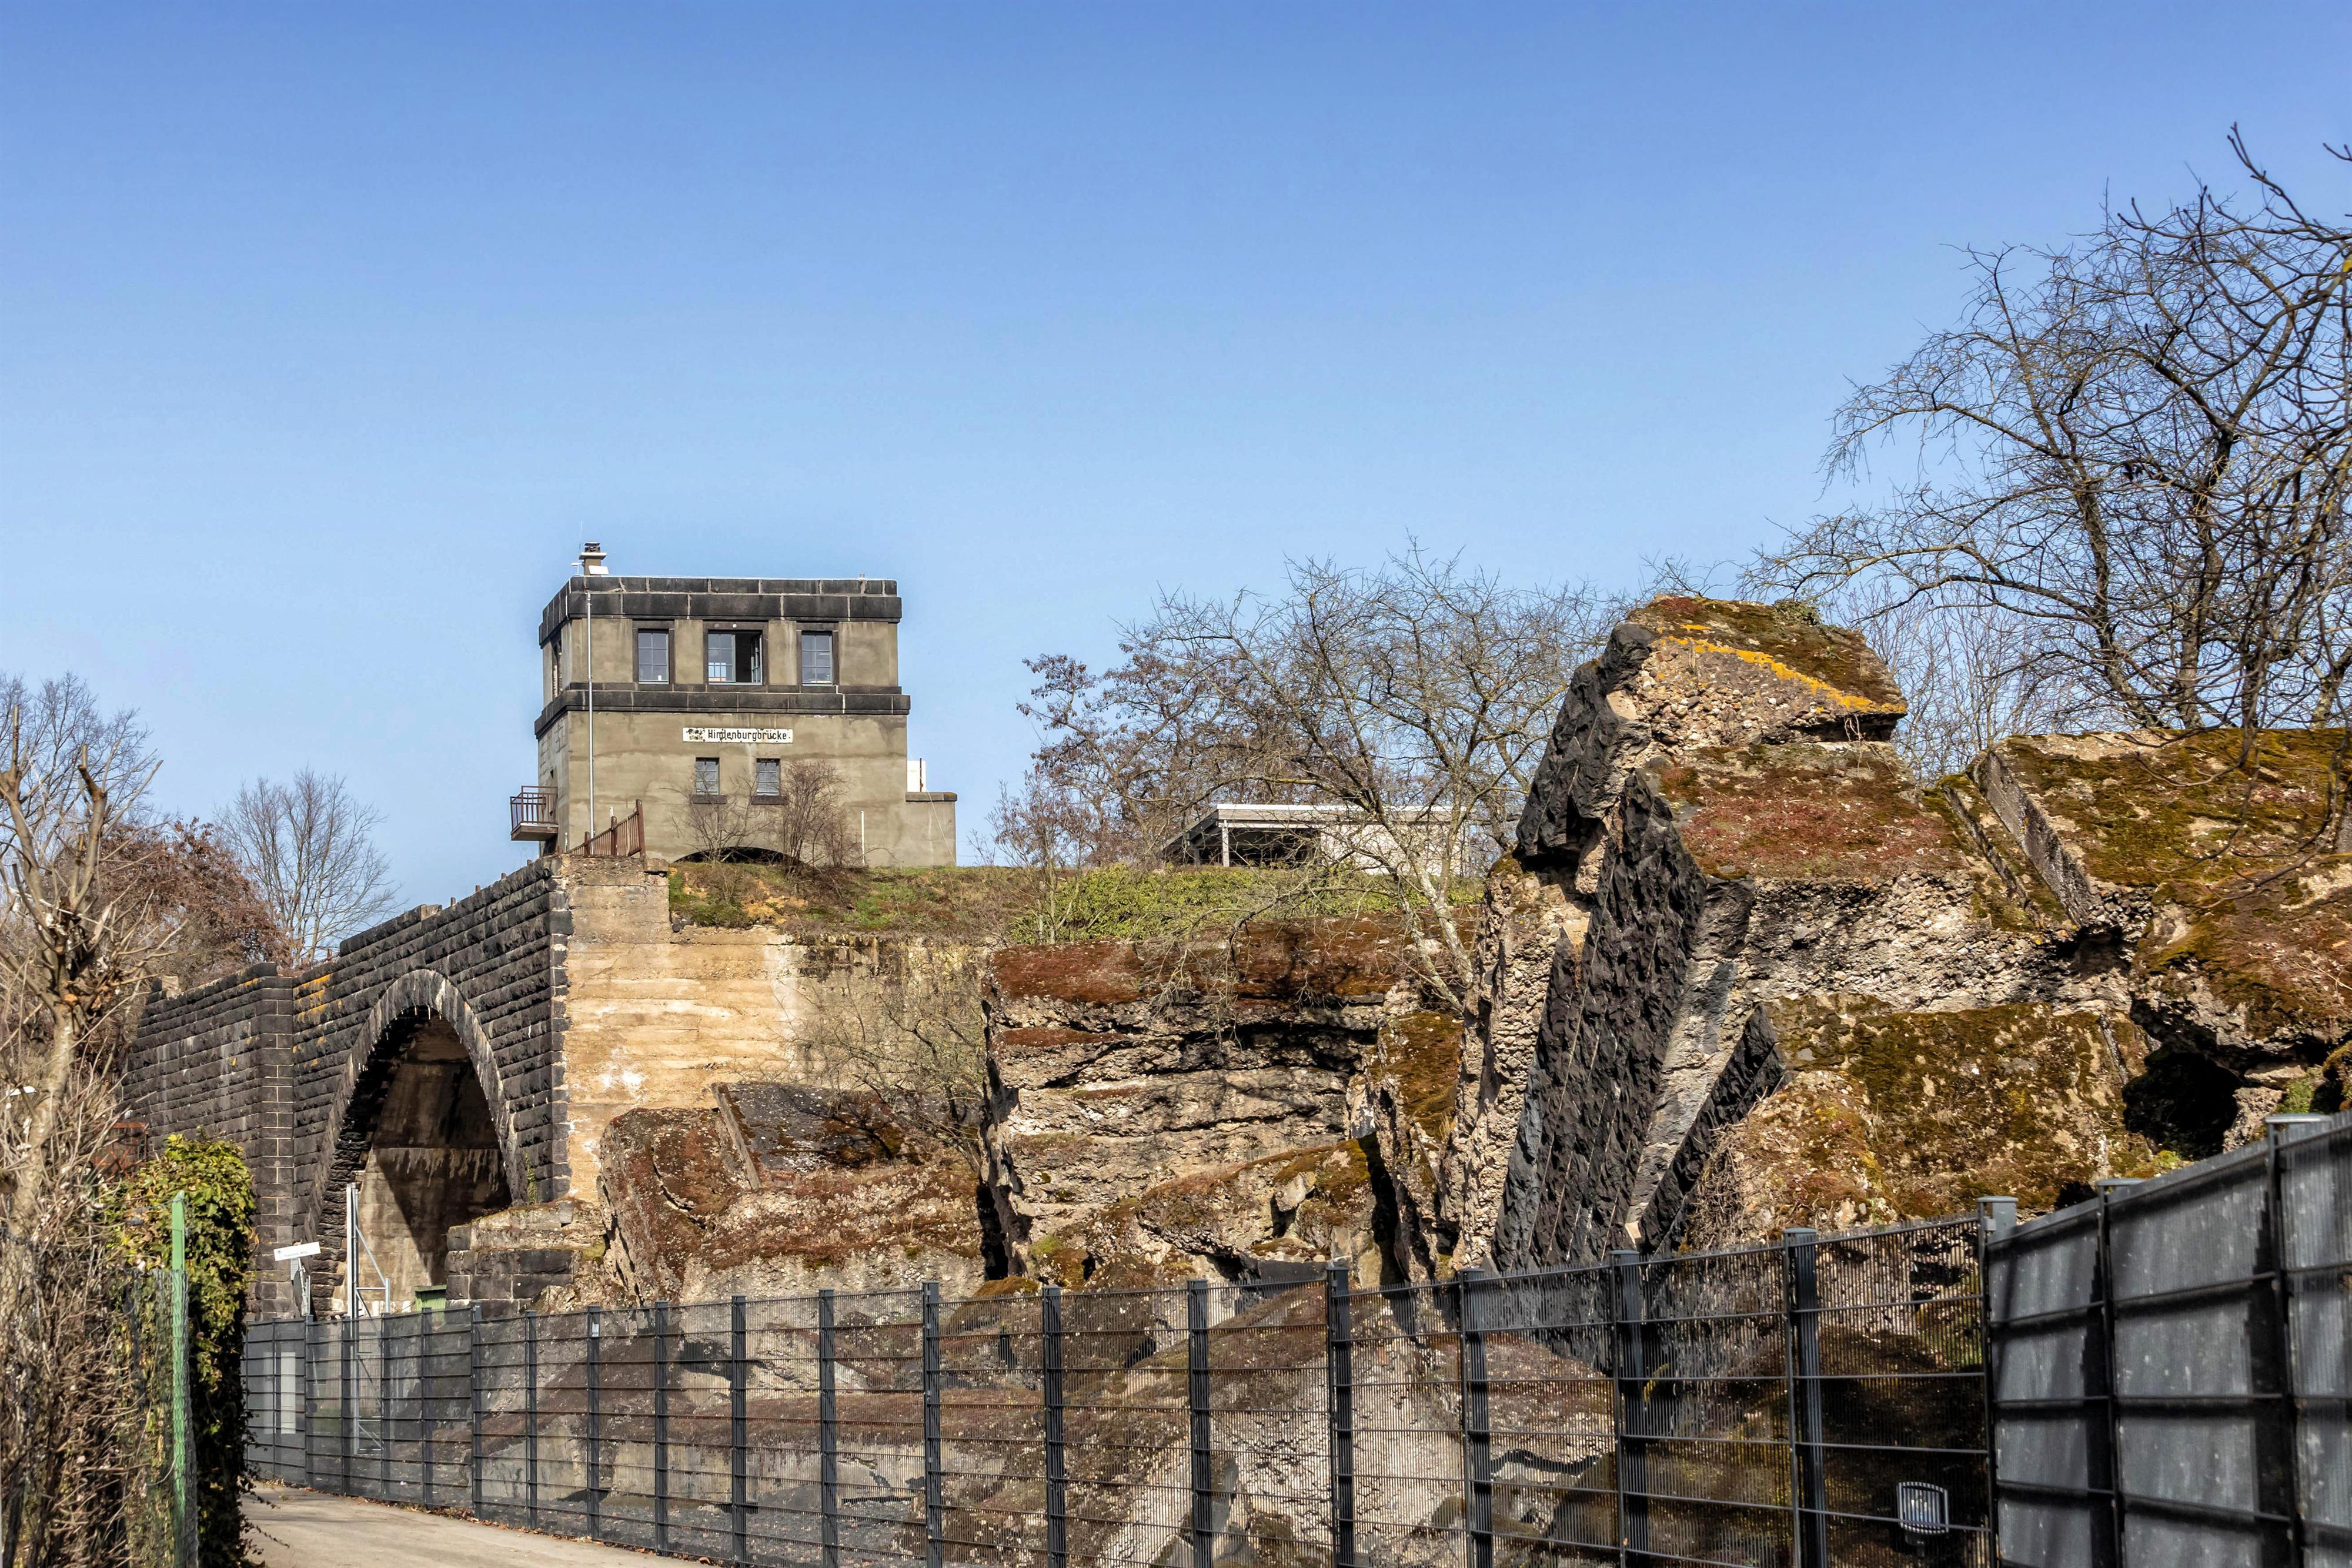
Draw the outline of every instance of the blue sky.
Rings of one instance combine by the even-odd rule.
[[[1516,576],[1631,580],[1646,555],[1733,558],[1822,504],[1817,461],[1847,380],[1874,375],[1958,306],[1957,244],[2053,240],[2093,223],[2103,193],[2167,200],[2198,170],[2226,176],[2228,124],[2330,211],[2352,206],[2317,143],[2352,139],[2352,7],[2023,5],[0,5],[0,670],[78,672],[148,718],[166,756],[163,804],[206,812],[253,774],[334,769],[387,813],[382,840],[412,901],[437,901],[513,867],[502,799],[530,774],[536,617],[583,538],[602,539],[622,572],[896,576],[915,746],[973,826],[1029,750],[1021,658],[1055,649],[1098,658],[1160,586],[1217,592],[1277,579],[1286,554],[1372,561],[1409,537]]]

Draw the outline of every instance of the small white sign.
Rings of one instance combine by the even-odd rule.
[[[789,744],[793,739],[793,731],[788,728],[725,728],[688,727],[682,731],[685,742],[709,744]]]
[[[276,1249],[273,1253],[273,1260],[278,1261],[289,1261],[310,1258],[318,1255],[321,1249],[320,1242],[312,1241]]]

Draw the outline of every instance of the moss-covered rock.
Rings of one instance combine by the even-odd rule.
[[[2248,743],[2238,731],[2020,737],[2001,742],[1980,761],[1976,774],[2069,914],[2086,926],[2114,928],[2129,946],[2144,988],[2141,1017],[2163,1039],[2230,1057],[2287,1056],[2315,1062],[2352,1030],[2352,853],[2342,853],[2347,736],[2333,731],[2263,731]]]
[[[1973,858],[1948,814],[1930,803],[1890,746],[1797,744],[1700,748],[1651,765],[1661,790],[1675,806],[1685,844],[1702,868],[1713,875],[1870,879],[1910,873],[1966,873]]]
[[[986,1276],[987,1246],[978,1179],[964,1161],[894,1125],[873,1097],[786,1084],[718,1084],[716,1110],[635,1110],[615,1118],[607,1135],[599,1190],[613,1218],[614,1270],[636,1298],[697,1301],[733,1295],[800,1294],[825,1285],[848,1290],[899,1288],[933,1277],[955,1291],[976,1290]]]
[[[2031,1004],[1930,1012],[1897,1011],[1871,997],[1829,996],[1770,1002],[1764,1008],[1790,1079],[1728,1133],[1692,1196],[1682,1233],[1688,1246],[1769,1234],[1792,1224],[1837,1228],[1963,1212],[1979,1196],[2014,1196],[2029,1212],[2056,1207],[2105,1176],[2148,1176],[2159,1167],[2158,1151],[2126,1125],[2125,1086],[2140,1069],[2147,1048],[2127,1019]]]

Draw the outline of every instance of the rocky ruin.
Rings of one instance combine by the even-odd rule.
[[[400,1288],[509,1304],[703,1299],[941,1283],[953,1295],[1021,1279],[1097,1290],[1206,1278],[1240,1288],[1297,1279],[1337,1258],[1363,1283],[1588,1261],[1619,1247],[1667,1248],[1946,1213],[1998,1192],[2035,1209],[2245,1140],[2273,1111],[2340,1106],[2352,1069],[2352,873],[2342,734],[2138,734],[2011,738],[1932,785],[1910,778],[1891,744],[1904,698],[1862,639],[1797,607],[1665,597],[1634,612],[1572,680],[1518,829],[1474,911],[1481,979],[1465,1016],[1433,1009],[1402,925],[1387,915],[1264,918],[1164,939],[1007,946],[971,915],[989,873],[931,892],[956,919],[879,934],[794,927],[793,899],[712,902],[643,858],[554,857],[452,906],[390,921],[310,970],[242,975],[152,1007],[133,1056],[134,1098],[152,1133],[215,1131],[247,1143],[263,1179],[263,1247],[320,1239],[315,1300],[336,1290],[342,1183],[360,1183],[366,1232],[393,1235]],[[970,1056],[965,1122],[944,1131],[859,1064],[894,1040]]]
[[[1655,1248],[1948,1213],[1994,1193],[2042,1208],[2084,1195],[2099,1176],[2141,1175],[2242,1140],[2293,1095],[2330,1094],[2346,1037],[2348,857],[2339,852],[2344,737],[2263,734],[2242,758],[2239,737],[2151,734],[2011,739],[1981,757],[1969,774],[1922,787],[1888,746],[1903,699],[1862,639],[1797,607],[1665,598],[1635,613],[1574,681],[1508,859],[1492,875],[1479,934],[1486,984],[1465,1033],[1441,1147],[1380,1120],[1380,1165],[1399,1172],[1397,1267],[1415,1277],[1593,1260],[1613,1248]]]

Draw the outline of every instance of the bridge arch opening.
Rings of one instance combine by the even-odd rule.
[[[446,1284],[449,1231],[513,1202],[499,1125],[475,1062],[456,1026],[436,1013],[419,1012],[396,1019],[373,1053],[346,1108],[336,1163],[337,1177],[327,1197],[321,1229],[340,1249],[344,1183],[357,1184],[361,1228],[387,1283],[390,1307],[395,1311]],[[346,1260],[345,1280],[356,1274],[363,1304],[374,1308],[376,1280],[362,1260],[354,1270]]]

